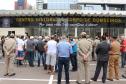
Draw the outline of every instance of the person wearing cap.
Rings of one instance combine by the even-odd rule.
[[[86,39],[86,34],[87,36],[86,32],[83,32],[80,34],[81,38],[78,42],[78,52],[77,56],[78,64],[78,74],[76,83],[79,84],[81,84],[83,79],[83,74],[85,77],[85,84],[90,84],[90,71],[89,67],[90,53],[92,48],[90,47],[92,47],[90,42]]]
[[[15,37],[14,34],[10,34],[9,38],[5,40],[4,45],[3,43],[3,47],[5,54],[5,72],[4,76],[14,76],[15,75],[14,68],[14,63],[13,62],[16,55],[16,41],[14,37]]]
[[[113,36],[111,39],[111,48],[109,54],[109,73],[108,80],[113,81],[114,77],[116,80],[119,80],[119,65],[120,51],[120,44],[117,40],[117,36]]]

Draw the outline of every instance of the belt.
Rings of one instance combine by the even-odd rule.
[[[109,54],[112,55],[121,55],[119,54]]]
[[[68,57],[57,57],[60,58],[70,58]]]

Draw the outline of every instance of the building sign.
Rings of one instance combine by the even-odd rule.
[[[97,18],[93,17],[87,17],[89,18],[81,17],[71,17],[67,18],[69,23],[122,23],[123,22],[122,19],[118,18],[101,18],[95,17]],[[27,22],[30,23],[28,22],[32,23],[33,22],[34,23],[35,22],[50,23],[56,23],[58,19],[59,19],[61,18],[49,17],[35,17],[37,18],[29,17],[20,17],[18,18],[14,18],[17,20],[15,21],[19,23],[22,22],[20,23],[24,22],[23,23]]]
[[[93,27],[94,26],[98,26],[102,24],[106,24],[104,25],[111,24],[124,24],[126,23],[125,18],[113,17],[92,17],[76,16],[62,16],[64,17],[56,16],[42,16],[44,17],[40,16],[22,16],[20,17],[15,17],[11,18],[13,17],[9,18],[8,16],[8,20],[4,18],[0,18],[0,22],[3,22],[3,25],[7,26],[8,24],[11,27],[36,27],[41,26],[45,27],[60,26],[68,26],[73,27],[77,26],[78,27],[89,26]],[[1,28],[3,26],[1,25],[0,25]],[[11,23],[8,23],[9,22]]]

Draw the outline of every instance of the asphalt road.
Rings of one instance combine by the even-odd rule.
[[[50,75],[46,73],[48,72],[44,70],[42,66],[40,67],[35,66],[35,67],[24,66],[17,67],[15,64],[15,68],[14,66],[16,74],[16,75],[12,77],[7,77],[3,76],[4,72],[4,59],[2,59],[4,58],[0,59],[0,79],[0,84],[57,84],[57,73],[54,74],[56,75]],[[123,79],[121,76],[126,70],[126,68],[120,68],[120,76],[120,80],[116,81],[117,80],[112,81],[112,82],[107,80],[106,84],[126,84],[126,79]],[[76,84],[76,82],[75,82],[77,78],[77,72],[74,72],[70,71],[70,84]],[[96,66],[96,62],[91,62],[90,65],[90,73],[91,77],[93,77],[95,70]],[[101,80],[102,76],[102,71],[101,71],[98,81],[99,82],[95,82],[91,81],[91,84],[102,84]],[[64,72],[63,70],[62,80],[62,84],[65,84],[65,79]],[[1,48],[0,50],[0,57],[1,58]],[[71,71],[71,68],[70,69]]]
[[[15,64],[15,69],[16,75],[12,77],[7,77],[3,76],[4,72],[3,74],[4,70],[4,59],[1,59],[0,62],[0,84],[58,84],[56,83],[57,79],[57,73],[54,74],[56,75],[50,75],[46,73],[48,72],[44,70],[42,66],[40,67],[34,66],[36,67],[29,67],[28,65],[26,66],[21,66],[17,67]],[[126,69],[126,68],[122,69],[120,67],[120,80],[116,81],[115,79],[113,82],[109,81],[106,82],[106,84],[126,84],[126,79],[123,79],[121,76],[122,72],[123,74],[124,72]],[[75,82],[77,78],[76,75],[77,77],[77,72],[74,72],[70,71],[70,84],[76,84],[76,82]],[[91,62],[90,69],[91,78],[92,77],[93,77],[96,65],[96,62]],[[95,82],[91,81],[91,84],[102,84],[101,80],[102,76],[102,72],[101,72],[99,77],[98,82]],[[63,84],[65,84],[65,79],[64,72],[63,70],[62,83]]]

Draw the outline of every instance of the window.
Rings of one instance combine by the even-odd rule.
[[[77,2],[77,0],[48,0],[48,9],[70,9],[70,4],[76,4]]]
[[[103,10],[103,9],[102,5],[90,5],[86,4],[85,6],[84,4],[84,10],[95,10],[99,11]]]
[[[15,31],[8,31],[8,35],[13,34],[15,35]]]
[[[124,10],[125,6],[123,5],[108,5],[109,10]]]

